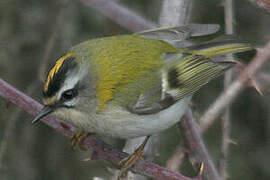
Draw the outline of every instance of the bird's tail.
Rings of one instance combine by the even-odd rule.
[[[226,35],[214,40],[209,42],[196,45],[189,47],[187,51],[191,52],[192,54],[196,54],[201,55],[207,58],[210,58],[215,56],[227,54],[236,53],[247,51],[253,49],[250,44],[243,42],[239,42],[239,40],[235,39],[235,37],[231,35]]]

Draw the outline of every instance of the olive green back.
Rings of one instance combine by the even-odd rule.
[[[90,40],[82,43],[74,47],[71,51],[76,52],[76,58],[80,58],[89,62],[93,80],[96,86],[96,92],[99,103],[99,110],[101,111],[105,108],[108,101],[114,99],[114,102],[124,105],[135,102],[138,98],[140,94],[144,94],[151,89],[159,89],[160,90],[159,86],[161,85],[160,69],[164,64],[164,57],[166,53],[171,52],[171,53],[179,51],[171,45],[165,42],[157,40],[143,38],[136,35],[124,35],[118,36]],[[150,98],[160,98],[160,94],[156,95]]]

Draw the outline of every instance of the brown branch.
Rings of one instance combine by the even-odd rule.
[[[207,179],[210,180],[219,180],[221,179],[216,169],[212,159],[209,154],[207,149],[200,134],[199,128],[192,114],[192,112],[190,108],[189,107],[187,111],[181,120],[181,124],[179,124],[179,127],[184,137],[186,146],[188,147],[189,153],[189,157],[190,155],[192,160],[193,158],[195,163],[203,163],[205,167],[204,173]]]
[[[8,101],[16,105],[28,113],[35,116],[42,109],[42,105],[37,102],[31,98],[21,92],[17,90],[1,79],[0,80],[0,96],[1,96]],[[82,142],[83,146],[87,149],[92,148],[93,152],[92,159],[102,159],[106,161],[110,162],[116,166],[120,160],[128,155],[127,153],[121,152],[109,145],[100,140],[93,135],[91,135]],[[156,179],[161,179],[184,180],[196,180],[200,178],[190,178],[177,173],[172,172],[153,163],[144,160],[140,160],[130,169],[134,172]],[[53,128],[65,136],[69,137],[74,133],[76,129],[71,125],[65,124],[58,119],[51,116],[49,116],[42,119],[44,123]]]
[[[265,62],[270,59],[270,42],[268,42],[268,44],[262,49],[258,49],[258,51],[255,57],[248,65],[233,83],[224,91],[221,94],[217,99],[208,109],[200,119],[200,122],[201,132],[204,132],[223,111],[226,106],[233,101],[238,94],[243,90],[250,77],[254,76],[256,73],[262,66]]]
[[[131,11],[127,8],[118,4],[118,3],[111,0],[80,0],[80,2],[84,5],[88,7],[91,7],[97,10],[102,14],[115,22],[121,26],[122,26],[134,32],[143,31],[141,30],[150,29],[156,27],[156,25],[152,22],[146,20],[142,17]]]

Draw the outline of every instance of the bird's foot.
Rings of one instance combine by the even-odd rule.
[[[145,146],[150,136],[147,136],[142,144],[135,150],[133,154],[128,155],[127,157],[123,159],[118,163],[121,168],[121,172],[120,170],[119,178],[117,179],[121,179],[120,178],[125,176],[129,169],[130,168],[139,160],[142,160],[143,158],[142,154]]]
[[[83,140],[89,135],[94,133],[91,133],[83,131],[76,131],[76,132],[72,134],[72,136],[70,140],[72,149],[75,149],[75,146],[78,145],[80,149],[85,151],[88,150],[84,147],[82,145]]]

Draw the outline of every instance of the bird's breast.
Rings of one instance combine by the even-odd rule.
[[[147,115],[139,115],[128,112],[127,110],[122,108],[108,105],[107,110],[102,113],[98,113],[93,117],[89,118],[87,127],[96,133],[102,135],[109,136],[126,139],[155,134],[165,130],[169,128],[178,122],[185,112],[187,106],[190,101],[191,97],[186,97],[176,103],[168,108],[161,111],[155,114]]]

